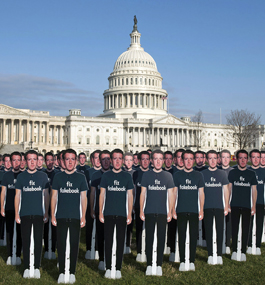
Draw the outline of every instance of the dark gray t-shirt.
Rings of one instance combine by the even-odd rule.
[[[5,207],[5,211],[11,210],[13,211],[15,210],[14,206],[14,202],[16,191],[15,185],[17,178],[17,176],[21,173],[20,171],[18,172],[9,171],[5,173],[2,180],[2,186],[5,186],[6,188],[6,198]]]
[[[232,182],[232,197],[230,205],[233,207],[251,208],[251,186],[253,185],[257,185],[257,181],[255,172],[251,170],[247,169],[242,171],[237,168],[236,168],[232,170],[231,170],[228,176],[228,179],[231,184]]]
[[[84,174],[86,170],[89,170],[90,168],[90,166],[86,165],[83,166],[79,165],[76,167],[77,172],[83,173]]]
[[[91,187],[95,187],[96,188],[95,197],[95,213],[98,214],[99,214],[99,202],[100,188],[100,184],[102,176],[105,173],[101,170],[99,170],[94,172],[91,178]]]
[[[146,193],[146,202],[144,212],[146,214],[163,214],[167,215],[167,202],[168,189],[174,188],[174,184],[172,176],[170,173],[163,170],[160,172],[155,172],[153,169],[144,173],[142,177],[141,186],[146,188],[147,192]]]
[[[88,186],[87,196],[88,202],[87,200],[88,206],[89,208],[90,203],[89,205],[90,201],[91,185],[91,179],[93,175],[97,170],[94,168],[90,168],[86,170],[84,174],[85,174],[86,179]]]
[[[205,184],[204,192],[205,194],[205,198],[204,209],[213,208],[220,209],[224,209],[223,198],[224,198],[223,191],[223,187],[224,185],[228,185],[229,183],[226,173],[220,169],[216,169],[215,171],[211,171],[207,169],[201,172],[204,178]]]
[[[100,188],[105,188],[106,192],[105,204],[104,211],[104,216],[112,215],[117,216],[127,217],[126,209],[127,195],[127,190],[132,190],[134,186],[133,185],[132,177],[129,173],[122,171],[116,173],[112,171],[105,172],[102,176],[100,184]]]
[[[48,180],[47,174],[42,171],[37,171],[33,174],[28,172],[29,171],[24,171],[17,176],[17,180],[15,184],[15,188],[21,190],[21,201],[20,216],[36,215],[43,216],[43,189],[49,189],[50,186]]]
[[[199,204],[199,188],[205,187],[204,186],[204,180],[202,175],[201,172],[195,171],[187,172],[183,170],[178,172],[174,173],[173,177],[175,185],[178,189],[177,207],[176,210],[177,213],[198,213],[199,211],[198,202]]]
[[[256,173],[257,183],[257,202],[255,203],[259,204],[264,205],[264,191],[265,173],[265,168],[258,167],[260,168],[256,169],[253,169],[252,167],[248,168]]]
[[[88,186],[84,174],[77,172],[70,174],[64,173],[66,172],[62,172],[55,175],[53,182],[52,189],[58,191],[57,211],[56,216],[57,219],[64,218],[80,219],[80,198],[81,192],[88,190]]]
[[[135,195],[134,208],[139,209],[140,207],[140,201],[141,187],[141,183],[143,174],[147,171],[142,171],[142,169],[140,168],[134,172],[133,175],[133,182],[135,186],[136,191]]]
[[[220,166],[221,171],[222,169],[226,174],[228,178],[229,173],[233,168],[229,166],[229,167],[225,169],[221,167]]]

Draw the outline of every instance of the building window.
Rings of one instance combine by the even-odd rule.
[[[100,143],[100,137],[98,136],[96,136],[96,144],[99,145]]]
[[[117,129],[114,129],[114,133],[118,132],[117,131]]]
[[[215,139],[214,142],[214,147],[217,147],[217,139]]]
[[[96,129],[97,132],[99,132],[99,129]]]
[[[43,135],[41,138],[41,141],[43,144],[44,140]]]
[[[109,138],[106,138],[106,145],[109,145]]]
[[[122,79],[122,85],[124,85],[124,79]]]
[[[82,138],[78,138],[78,143],[80,146],[82,142]]]
[[[211,145],[210,141],[208,141],[208,147],[212,146]]]
[[[138,82],[138,79],[136,77],[135,79],[135,83],[137,86]]]
[[[115,137],[113,140],[113,144],[116,145],[117,145],[117,139]]]
[[[133,85],[133,78],[131,78],[131,85]]]
[[[106,132],[109,132],[109,129],[106,129]]]
[[[127,82],[129,82],[127,77],[126,80],[126,85],[130,84]]]
[[[36,136],[34,136],[34,143],[36,143]]]
[[[90,130],[90,128],[85,129],[89,132]]]
[[[146,77],[144,82],[146,82],[143,84],[147,85],[147,79]]]
[[[90,138],[87,138],[87,144],[90,144]]]
[[[142,85],[142,78],[140,78],[140,85]]]

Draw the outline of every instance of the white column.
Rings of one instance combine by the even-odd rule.
[[[11,144],[14,144],[14,119],[11,119],[10,130],[10,140]]]
[[[22,141],[23,143],[22,130],[22,120],[19,120],[18,129],[19,127],[18,132],[18,143],[19,145]],[[23,130],[24,132],[24,129]]]
[[[134,147],[134,127],[132,127],[132,147]]]
[[[6,119],[3,119],[3,129],[2,127],[3,137],[2,135],[3,139],[3,143],[6,143]]]
[[[41,141],[41,123],[39,120],[38,129],[38,143],[42,142]]]
[[[44,127],[46,127],[45,132],[45,141],[47,145],[49,142],[49,124],[50,123],[46,122],[46,126]]]
[[[62,134],[63,130],[63,127],[61,126],[59,126],[59,133],[58,137],[60,137],[59,145],[60,144],[62,147],[63,143],[63,132]]]
[[[34,121],[31,121],[31,140],[33,143],[34,137]]]
[[[146,146],[146,137],[145,128],[143,128],[143,144],[145,148]]]

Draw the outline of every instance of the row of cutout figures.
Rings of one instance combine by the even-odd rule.
[[[66,242],[65,275],[65,283],[69,282],[70,271],[70,250],[69,231],[68,229]],[[111,270],[111,277],[115,280],[116,264],[116,225],[114,231],[113,238]],[[98,251],[95,250],[96,232],[96,222],[94,221],[91,244],[91,251],[90,260],[96,260],[99,258]],[[189,257],[190,256],[189,249],[189,223],[188,221],[187,226],[185,248],[185,270],[188,271],[190,262]],[[152,260],[152,272],[155,276],[157,264],[156,262],[157,240],[157,226],[155,226]],[[30,256],[30,277],[34,277],[34,250],[33,227],[31,233]],[[252,246],[248,252],[250,254],[257,255],[256,246],[256,216],[254,214],[252,236]],[[217,264],[217,241],[216,236],[215,217],[213,220],[213,264]],[[16,260],[16,222],[14,222],[13,244],[11,262],[12,265],[17,265]],[[238,241],[237,261],[240,261],[241,255],[242,217],[240,217],[238,236]],[[142,250],[140,259],[137,260],[140,262],[146,262],[145,247],[145,222],[143,223],[142,240]],[[199,234],[197,244],[199,246],[206,247],[206,242],[203,238],[202,221],[199,221]],[[53,259],[52,254],[51,219],[49,225],[48,252],[47,259]],[[175,252],[172,262],[180,262],[179,258],[178,235],[176,233]],[[225,227],[226,223],[224,223],[223,238],[223,254],[227,253],[225,242],[225,234],[226,230]],[[0,246],[6,246],[6,229],[4,229],[4,238],[0,240]],[[262,242],[265,242],[265,227],[263,227]],[[164,254],[169,254],[169,249],[165,243]],[[126,254],[126,239],[124,247]]]

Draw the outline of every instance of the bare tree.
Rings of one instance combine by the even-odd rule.
[[[202,146],[202,142],[204,138],[202,130],[203,118],[203,114],[201,110],[199,110],[191,119],[191,120],[195,126],[194,131],[195,129],[194,138],[194,144],[198,151]]]
[[[249,146],[256,141],[257,136],[258,138],[260,121],[261,116],[256,114],[257,113],[253,112],[252,113],[247,110],[231,110],[230,115],[229,113],[226,117],[228,133],[228,137],[233,143],[239,147],[239,149],[244,149]]]

